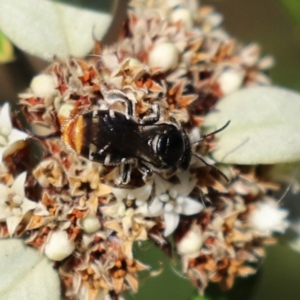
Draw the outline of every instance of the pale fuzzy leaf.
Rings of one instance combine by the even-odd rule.
[[[296,161],[300,159],[300,133],[299,135],[300,121],[299,115],[300,109],[300,94],[283,88],[272,86],[263,86],[246,88],[223,98],[219,102],[216,106],[216,110],[208,115],[205,119],[204,125],[208,127],[210,131],[222,127],[227,121],[232,120],[228,127],[216,135],[217,142],[216,147],[212,153],[213,158],[218,162],[240,164],[270,164]]]
[[[60,284],[58,275],[49,260],[42,256],[35,250],[24,244],[22,240],[12,239],[0,240],[0,300],[22,299],[43,300],[51,300],[60,299]]]
[[[0,26],[2,31],[19,47],[23,50],[29,53],[40,57],[44,59],[51,60],[54,55],[64,59],[70,55],[81,57],[86,55],[92,50],[94,42],[94,37],[99,40],[104,36],[110,24],[112,18],[111,13],[115,6],[115,1],[107,1],[103,0],[99,1],[78,1],[74,4],[70,1],[61,2],[34,0],[0,0]]]

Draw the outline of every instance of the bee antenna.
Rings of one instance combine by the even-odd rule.
[[[229,182],[229,180],[227,176],[221,171],[216,167],[215,166],[208,163],[201,157],[198,155],[194,153],[191,154],[196,157],[200,160],[207,166],[216,171],[228,182]]]
[[[193,144],[197,144],[198,143],[204,139],[210,136],[212,136],[224,130],[229,125],[231,121],[229,120],[224,126],[212,132],[202,136],[201,139],[195,142],[193,142]]]

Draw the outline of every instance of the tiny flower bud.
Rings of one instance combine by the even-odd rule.
[[[58,112],[58,118],[60,123],[63,124],[65,120],[69,118],[73,109],[74,109],[74,105],[67,103],[69,104],[63,104],[60,108]]]
[[[177,49],[175,45],[171,43],[162,43],[155,45],[153,49],[150,51],[149,56],[149,65],[152,66],[161,67],[162,71],[167,71],[176,67],[178,62],[179,54]]]
[[[242,70],[230,69],[228,69],[223,71],[220,75],[217,80],[219,84],[220,88],[223,93],[223,95],[227,95],[239,89],[241,86],[243,82],[244,78],[244,74]]]
[[[92,214],[90,214],[81,220],[80,224],[83,230],[87,233],[93,233],[99,230],[101,226],[101,225],[96,215]]]
[[[173,11],[170,16],[170,21],[173,23],[175,23],[179,21],[184,25],[185,29],[190,30],[192,29],[193,24],[193,20],[192,16],[191,11],[185,8],[178,8]]]
[[[53,96],[56,92],[56,84],[54,79],[52,75],[46,74],[43,74],[35,76],[31,82],[30,88],[31,88],[33,93],[38,97],[44,98]]]
[[[203,240],[202,233],[198,226],[193,226],[185,235],[179,242],[177,245],[177,250],[180,255],[190,255],[198,252],[203,244]]]
[[[74,242],[70,240],[66,231],[64,231],[58,230],[60,231],[53,232],[48,241],[45,247],[45,253],[48,258],[56,261],[60,261],[64,259],[71,254],[74,250],[75,249]]]

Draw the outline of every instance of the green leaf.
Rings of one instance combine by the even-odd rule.
[[[298,0],[280,0],[280,2],[287,10],[296,24],[298,25],[296,26],[300,26],[300,1]]]
[[[205,119],[204,125],[208,127],[208,132],[221,127],[229,120],[231,120],[230,125],[221,132],[216,135],[217,141],[216,147],[212,153],[213,158],[218,162],[224,163],[241,164],[269,164],[291,162],[300,160],[300,94],[283,88],[272,86],[251,87],[240,90],[221,99],[216,106],[216,110],[208,115]]]
[[[190,280],[181,273],[181,265],[177,256],[175,256],[172,260],[168,257],[157,247],[149,240],[139,243],[135,243],[134,250],[133,248],[135,258],[147,265],[151,267],[150,273],[145,271],[139,273],[140,283],[138,292],[134,294],[130,293],[125,294],[124,297],[127,300],[135,300],[139,299],[143,300],[164,299],[184,299],[189,300],[195,292],[196,288],[191,284]],[[209,299],[201,299],[205,300]]]
[[[13,51],[13,47],[11,43],[1,31],[0,32],[0,63],[6,63],[12,61],[14,58]]]
[[[82,57],[88,54],[92,50],[94,43],[94,38],[100,40],[106,32],[112,20],[111,11],[114,9],[116,1],[99,0],[63,1],[65,2],[52,1],[30,0],[0,0],[0,28],[11,41],[23,50],[29,53],[40,57],[47,60],[52,60],[54,55],[63,59],[71,55],[78,57]]]
[[[52,264],[47,258],[42,256],[35,250],[25,245],[22,240],[14,239],[9,239],[5,240],[0,240],[0,299],[3,300],[22,299],[41,300],[53,300],[60,299],[60,284],[57,272],[53,269]]]

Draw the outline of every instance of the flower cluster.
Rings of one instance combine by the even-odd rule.
[[[226,290],[233,285],[235,277],[255,274],[255,267],[264,255],[263,246],[271,241],[273,232],[282,232],[288,225],[286,218],[287,214],[269,194],[275,187],[260,177],[256,167],[222,166],[222,171],[228,178],[227,182],[214,166],[208,155],[215,145],[213,137],[199,141],[199,128],[210,109],[221,97],[245,86],[271,83],[264,71],[273,65],[270,57],[260,58],[260,48],[254,44],[244,46],[233,39],[220,25],[222,17],[210,7],[197,7],[196,0],[171,2],[167,5],[158,1],[133,1],[119,39],[114,45],[105,47],[96,42],[94,55],[85,59],[70,58],[66,61],[55,60],[44,73],[35,77],[26,93],[20,94],[20,106],[43,152],[41,160],[26,173],[12,167],[15,158],[27,147],[17,147],[12,154],[6,152],[11,143],[29,137],[12,127],[7,104],[2,107],[0,119],[0,154],[5,153],[0,176],[0,237],[27,235],[26,242],[39,250],[56,263],[68,298],[97,299],[106,296],[117,298],[126,290],[138,291],[137,272],[150,268],[134,258],[132,247],[134,242],[150,240],[162,248],[169,244],[168,239],[172,236],[174,240],[174,249],[182,259],[183,271],[203,294],[208,282],[219,282]],[[160,108],[159,122],[178,125],[186,134],[194,155],[185,171],[177,170],[171,174],[155,169],[153,174],[142,174],[135,159],[124,164],[97,163],[80,155],[78,148],[82,147],[81,132],[74,124],[87,112],[111,110],[124,113],[129,102],[133,109],[133,119],[141,123],[145,116],[151,119],[155,106]],[[131,168],[131,176],[126,186],[117,183],[123,165]],[[111,95],[117,95],[122,101],[114,102]]]

